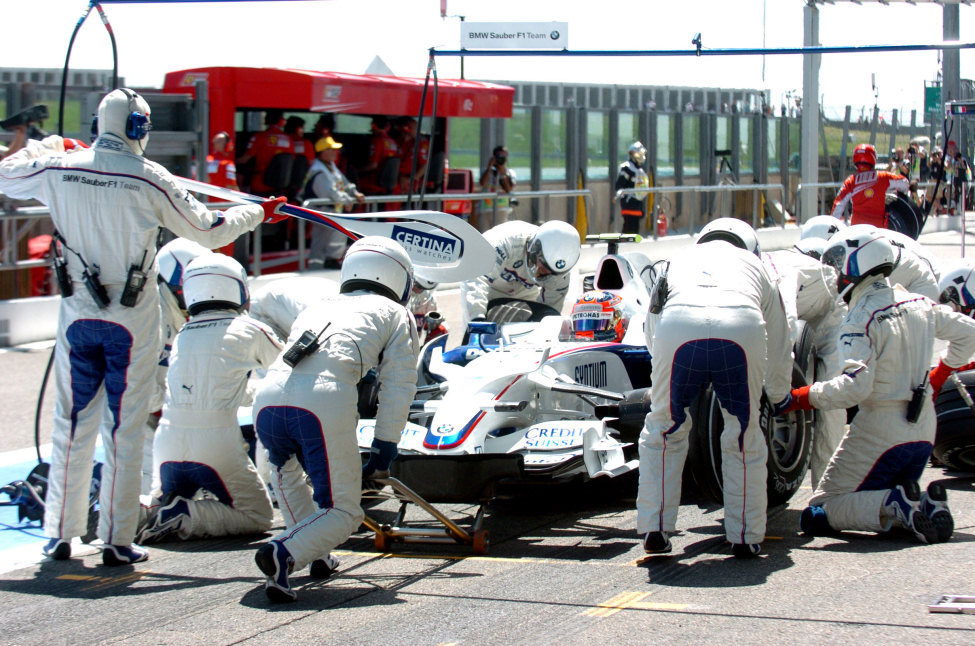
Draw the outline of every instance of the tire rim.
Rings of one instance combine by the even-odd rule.
[[[805,438],[804,428],[805,422],[802,412],[792,412],[787,415],[773,418],[771,426],[767,433],[767,443],[770,449],[769,458],[781,472],[789,472],[798,467],[803,457]]]

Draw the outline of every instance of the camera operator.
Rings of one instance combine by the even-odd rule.
[[[492,155],[480,179],[480,185],[483,192],[511,193],[516,183],[516,173],[507,166],[508,151],[504,145],[498,145],[493,150]],[[506,221],[512,212],[512,207],[517,205],[517,200],[513,198],[498,197],[496,208],[492,200],[482,201],[484,213],[490,210],[495,213],[495,219],[492,223],[493,226]]]

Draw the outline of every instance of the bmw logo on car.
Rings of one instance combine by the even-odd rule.
[[[432,434],[437,436],[444,437],[454,434],[454,429],[453,425],[449,424],[442,424],[435,429],[431,429]]]

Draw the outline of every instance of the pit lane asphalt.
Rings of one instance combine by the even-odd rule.
[[[681,508],[673,555],[645,558],[634,530],[635,478],[578,486],[533,488],[492,504],[485,523],[492,537],[489,555],[474,558],[463,546],[396,545],[389,555],[374,551],[369,533],[359,532],[336,552],[342,561],[338,574],[327,582],[312,581],[304,571],[292,577],[300,595],[296,604],[269,606],[252,553],[270,535],[153,545],[149,562],[121,568],[105,568],[94,548],[75,545],[77,557],[67,562],[46,562],[0,574],[0,644],[197,644],[277,643],[428,644],[457,643],[508,644],[624,642],[784,644],[874,642],[965,644],[975,643],[975,616],[931,614],[926,607],[944,593],[975,595],[975,479],[928,468],[923,481],[941,480],[947,488],[957,527],[951,543],[919,546],[901,533],[883,537],[850,532],[841,538],[809,538],[797,534],[797,518],[812,492],[807,483],[787,506],[771,510],[764,555],[753,561],[736,561],[723,540],[721,508],[687,494]],[[33,408],[48,349],[0,353],[0,376],[5,399],[1,450],[28,448],[32,442]],[[926,235],[923,242],[942,258],[958,258],[957,234]],[[474,506],[441,505],[453,519],[470,520]],[[448,291],[440,299],[449,321],[456,321],[456,294]],[[368,513],[389,521],[396,507],[391,501]],[[408,518],[423,518],[414,507]]]

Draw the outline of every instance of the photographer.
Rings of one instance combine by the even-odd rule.
[[[480,178],[480,185],[483,192],[511,193],[516,183],[516,173],[507,166],[508,151],[504,145],[498,145],[493,150],[492,155]],[[494,225],[507,221],[512,211],[511,207],[517,205],[516,199],[498,197],[496,208],[493,200],[486,200],[482,202],[484,212],[491,210],[495,215]]]

